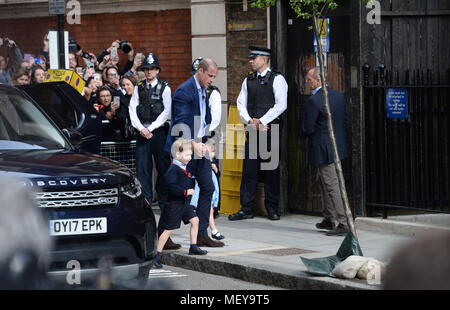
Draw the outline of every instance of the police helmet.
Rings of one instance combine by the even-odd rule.
[[[196,58],[193,62],[192,64],[192,68],[191,73],[194,74],[197,72],[199,64],[203,59],[203,57],[199,56],[201,57]]]
[[[149,68],[147,69],[152,69],[156,68],[161,69],[160,66],[158,58],[152,53],[151,53],[147,55],[144,60],[141,67],[142,69]]]

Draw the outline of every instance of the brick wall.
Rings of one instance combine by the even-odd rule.
[[[83,50],[97,55],[111,44],[115,39],[131,41],[136,52],[142,52],[146,54],[153,52],[159,58],[162,68],[160,78],[169,81],[173,91],[190,76],[191,62],[191,14],[190,9],[175,9],[177,10],[146,11],[131,13],[118,13],[83,15],[81,19],[81,25],[71,25],[65,24],[65,30],[69,31],[69,37],[74,37]],[[57,29],[57,17],[44,17],[22,19],[0,20],[0,37],[9,37],[17,43],[23,53],[39,54],[42,47],[42,39],[48,29]],[[122,65],[126,60],[126,55],[119,51]],[[5,55],[5,47],[0,48],[0,54]]]
[[[249,54],[248,45],[267,46],[267,25],[266,26],[265,30],[239,31],[227,31],[227,60],[228,82],[228,103],[232,105],[236,105],[236,100],[241,89],[242,82],[251,70],[247,57]],[[226,14],[227,24],[244,20],[262,20],[266,25],[267,23],[266,10],[248,7],[248,11],[243,11],[242,5],[236,5],[236,3],[226,5]]]

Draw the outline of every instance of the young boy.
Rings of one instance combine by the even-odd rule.
[[[162,268],[160,261],[162,255],[162,251],[166,242],[175,229],[179,229],[182,219],[184,224],[191,223],[190,238],[191,243],[189,251],[189,255],[205,255],[208,251],[201,250],[197,245],[197,237],[199,221],[194,208],[189,205],[189,201],[194,191],[193,187],[191,174],[186,170],[186,166],[190,161],[192,157],[192,145],[191,141],[184,139],[177,139],[172,146],[172,153],[174,157],[173,161],[165,175],[168,188],[168,202],[166,207],[161,215],[164,219],[165,226],[163,231],[159,238],[157,249],[157,254],[154,263],[154,268]]]
[[[219,209],[220,189],[219,184],[220,172],[218,169],[218,162],[215,156],[215,144],[214,140],[210,138],[205,143],[208,153],[212,168],[212,178],[214,185],[215,189],[212,197],[210,214],[209,225],[211,229],[211,234],[212,238],[220,241],[225,238],[217,229],[215,225],[214,216],[215,209]],[[191,200],[190,204],[196,208],[198,201],[200,189],[197,182],[195,182],[195,186],[194,193]]]

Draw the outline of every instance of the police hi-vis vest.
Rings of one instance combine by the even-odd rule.
[[[165,81],[159,79],[156,86],[147,88],[147,84],[145,80],[138,83],[139,105],[136,107],[137,115],[141,123],[145,126],[149,126],[152,122],[156,120],[159,115],[163,112],[164,108],[162,94],[165,88],[169,84]]]
[[[247,110],[251,118],[260,118],[265,115],[268,110],[272,108],[275,104],[275,99],[273,89],[273,85],[274,79],[279,73],[275,72],[271,70],[263,77],[258,77],[257,73],[251,72],[247,77]]]

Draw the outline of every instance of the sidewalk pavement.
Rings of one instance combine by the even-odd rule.
[[[351,280],[317,276],[309,273],[299,257],[311,258],[331,256],[336,254],[345,236],[325,236],[326,231],[320,231],[315,228],[315,223],[320,222],[321,217],[293,214],[282,216],[280,221],[271,221],[264,217],[256,217],[252,219],[237,221],[229,221],[227,215],[221,214],[215,221],[217,229],[226,237],[222,240],[226,245],[221,248],[201,247],[209,252],[203,256],[196,256],[188,255],[190,225],[183,225],[173,233],[172,240],[183,245],[180,250],[165,250],[162,259],[163,264],[219,275],[235,278],[249,282],[275,286],[288,289],[351,289],[374,290],[381,289],[382,285],[369,285],[366,280],[355,279]],[[365,257],[371,257],[387,263],[397,249],[413,239],[413,237],[393,234],[388,232],[372,231],[360,229],[356,226],[359,243]],[[159,219],[159,209],[155,208],[155,216]]]

